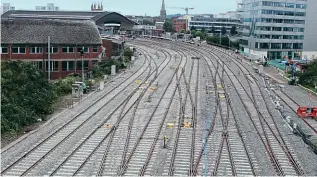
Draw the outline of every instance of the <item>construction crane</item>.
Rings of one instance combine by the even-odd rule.
[[[195,9],[194,8],[190,8],[186,7],[187,8],[181,7],[169,7],[167,8],[180,9],[184,9],[186,11],[186,15],[188,15],[188,11],[191,10]]]

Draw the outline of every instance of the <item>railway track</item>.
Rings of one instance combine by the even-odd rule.
[[[257,100],[254,103],[255,108],[258,110],[258,114],[260,126],[258,124],[256,125],[258,130],[261,129],[263,130],[262,139],[265,140],[264,143],[267,148],[268,152],[269,152],[270,158],[276,169],[278,175],[302,175],[303,172],[292,152],[289,148],[290,144],[286,142],[276,124],[270,112],[267,104],[264,100],[264,96],[263,92],[251,73],[242,65],[238,63],[233,59],[232,61],[236,64],[243,73],[248,74],[249,78],[246,80],[253,81],[248,83],[251,88],[253,100]],[[254,122],[258,120],[253,119]],[[228,70],[230,68],[227,66]]]
[[[234,155],[231,153],[230,148],[232,146],[232,148],[235,148],[238,149],[236,144],[234,144],[236,141],[233,141],[233,139],[235,140],[236,138],[235,136],[234,138],[230,139],[232,141],[234,142],[231,144],[231,146],[229,145],[229,142],[228,145],[225,145],[226,149],[228,153],[226,155],[222,156],[220,154],[219,159],[222,159],[223,160],[222,163],[216,161],[213,162],[216,163],[216,165],[208,164],[206,165],[205,163],[204,166],[209,166],[201,168],[202,166],[199,166],[199,164],[202,154],[206,150],[206,147],[204,147],[204,145],[201,146],[202,148],[201,150],[197,152],[195,157],[197,157],[198,156],[198,160],[195,161],[197,163],[195,164],[193,172],[196,174],[198,169],[198,174],[200,172],[200,176],[201,174],[205,173],[205,174],[212,174],[212,172],[211,171],[217,172],[218,171],[218,168],[215,168],[215,166],[219,163],[221,167],[218,174],[221,174],[222,171],[226,171],[226,168],[223,168],[222,165],[226,164],[226,162],[232,162],[231,164],[233,164],[232,156],[235,156],[236,160],[239,161],[239,158],[241,163],[241,156],[240,157],[237,157],[236,155]],[[206,143],[206,146],[209,146],[210,145],[213,146],[213,148],[210,148],[211,153],[213,151],[213,154],[214,152],[219,152],[219,148],[217,148],[217,144],[216,143],[214,144],[215,137],[218,139],[219,142],[222,139],[222,133],[223,126],[220,124],[220,117],[222,116],[215,114],[218,116],[214,118],[213,120],[216,120],[214,123],[211,124],[212,127],[215,126],[216,127],[214,131],[212,128],[208,131],[208,134],[211,134],[212,131],[213,131],[212,136],[207,136],[211,138],[207,138],[205,140],[207,142],[208,139],[210,143]],[[186,169],[189,169],[185,167],[182,174],[184,175],[185,174],[186,175]],[[247,170],[242,170],[242,174],[247,174],[245,171]],[[212,154],[207,154],[208,157],[212,157]],[[250,170],[248,174],[252,174],[252,170],[250,169]],[[189,149],[188,148],[182,151],[185,151],[188,152]],[[246,161],[248,165],[248,154],[246,158],[247,159]],[[214,78],[216,77],[217,74],[219,75],[219,73],[216,72]],[[169,173],[169,175],[173,175],[173,173]],[[215,78],[213,82],[216,83]],[[172,162],[170,164],[173,164],[175,162]],[[233,168],[230,171],[234,171]],[[223,172],[222,174],[228,174]],[[240,165],[238,162],[235,162],[237,163]],[[243,169],[243,165],[242,165],[242,169]],[[212,158],[215,159],[216,157]],[[209,70],[212,70],[209,68]],[[218,130],[217,130],[217,127],[218,127]],[[227,158],[227,161],[225,160]],[[218,71],[218,69],[216,71]],[[214,132],[216,130],[216,132]],[[238,137],[239,139],[240,137]],[[210,141],[209,139],[211,139]],[[228,141],[226,141],[227,143]],[[243,144],[240,142],[241,144]],[[216,149],[218,149],[218,151]],[[241,149],[239,149],[239,150],[241,150]],[[219,155],[220,153],[218,153]],[[187,156],[189,156],[189,154]],[[222,158],[220,158],[221,156]],[[216,87],[217,87],[217,84]],[[181,152],[184,153],[184,152]],[[179,163],[179,162],[176,162]],[[224,170],[221,170],[224,169]],[[217,119],[218,118],[218,120]],[[220,144],[220,142],[219,143]],[[243,145],[242,146],[243,147]],[[245,166],[245,164],[244,165]],[[184,172],[185,171],[185,173]]]
[[[160,130],[163,125],[165,119],[160,119],[162,113],[158,110],[159,106],[165,105],[166,101],[162,100],[167,97],[169,101],[172,100],[175,94],[176,87],[176,83],[174,79],[177,71],[183,60],[181,60],[178,65],[174,71],[172,75],[172,79],[170,79],[163,91],[163,94],[159,98],[158,103],[157,103],[147,121],[144,122],[143,127],[140,134],[136,136],[136,140],[134,144],[131,148],[127,157],[121,163],[119,170],[117,171],[117,175],[135,175],[140,172],[144,165],[142,165],[148,156],[146,152],[151,149],[151,145],[154,143],[152,139],[157,140],[159,135]],[[167,111],[170,107],[165,107]],[[155,155],[153,151],[151,155]]]
[[[34,172],[32,170],[39,165],[42,160],[46,160],[53,156],[50,155],[54,152],[60,151],[62,143],[64,143],[78,130],[89,121],[91,121],[91,118],[99,112],[111,101],[123,91],[118,89],[117,94],[111,98],[99,108],[96,112],[92,112],[92,115],[89,117],[84,112],[78,115],[84,115],[78,118],[86,118],[83,116],[87,116],[88,118],[84,119],[85,120],[77,119],[72,125],[66,124],[52,134],[47,138],[42,141],[37,145],[12,164],[4,169],[1,174],[12,175],[25,175],[30,172]],[[137,76],[140,77],[148,68],[140,72],[142,73]],[[109,118],[101,122],[103,123],[109,120]],[[98,100],[105,99],[105,97],[102,97]],[[88,112],[92,110],[86,109]],[[133,81],[129,82],[132,83]]]
[[[297,109],[299,108],[300,104],[299,104],[291,97],[288,94],[281,90],[273,90],[276,96],[282,100],[296,115],[297,113]],[[300,118],[298,115],[298,119],[299,118],[313,131],[313,133],[317,134],[317,121],[316,119],[308,118]]]
[[[119,116],[112,116],[117,118],[115,119],[113,118],[108,121],[107,120],[107,124],[112,126],[112,129],[108,128],[108,131],[101,133],[101,137],[92,137],[98,135],[98,131],[102,131],[105,127],[105,125],[100,125],[101,128],[89,134],[89,135],[75,150],[71,151],[72,153],[61,163],[60,163],[50,175],[77,175],[87,162],[94,154],[102,144],[107,143],[111,140],[112,135],[122,120],[134,106],[138,104],[139,98],[143,97],[145,92],[149,86],[140,93],[141,94],[136,94],[138,88],[134,89],[134,93],[132,94],[118,106],[116,110],[112,112],[111,116],[115,114],[121,108]],[[148,76],[144,79],[142,83],[145,83],[153,74],[156,79],[157,71],[161,68],[160,73],[162,71],[169,62],[169,61],[165,62],[165,61],[161,63],[159,67],[157,65],[153,60],[154,65],[153,69],[149,70]],[[76,170],[75,165],[70,166],[66,164],[76,163],[79,165]],[[89,140],[94,142],[96,145],[91,145],[85,141],[89,142]],[[102,137],[103,137],[101,141],[97,141]],[[86,152],[82,156],[83,151]],[[87,144],[90,146],[87,148]],[[77,159],[76,157],[77,154]]]
[[[235,175],[236,171],[238,171],[238,174],[245,175],[255,175],[254,168],[254,159],[251,160],[251,156],[249,150],[248,151],[243,138],[244,138],[239,127],[234,126],[230,126],[229,133],[224,133],[223,132],[224,125],[227,127],[233,120],[227,119],[231,121],[225,124],[220,125],[219,121],[213,133],[218,135],[217,141],[218,139],[220,146],[217,151],[214,144],[210,143],[211,147],[209,148],[217,152],[218,156],[212,159],[218,159],[214,162],[215,166],[209,168],[212,169],[214,175],[218,173],[218,168],[220,164],[219,175],[227,175],[229,171],[232,173],[228,175]],[[227,93],[221,88],[224,88],[223,84],[222,79],[224,73],[219,74],[218,70],[219,66],[218,63],[216,68],[213,63],[210,63],[211,60],[207,61],[203,55],[203,57],[206,61],[210,71],[212,70],[210,66],[212,65],[216,70],[213,83],[218,83],[214,86],[217,94],[217,87],[222,86],[220,87],[225,94]],[[203,168],[200,168],[201,171],[200,174],[206,174],[210,172],[204,163]],[[202,150],[198,158],[196,168],[197,168],[201,158],[203,152]],[[227,106],[226,107],[227,118],[230,115],[231,118],[236,116],[227,113],[229,113]],[[222,164],[230,164],[233,166],[227,168]],[[235,152],[231,153],[231,149],[235,149],[239,152],[238,154]],[[221,105],[218,94],[215,98],[218,98],[218,104]],[[235,170],[233,164],[237,165],[238,169],[239,170]],[[218,75],[219,82],[217,82],[215,78]],[[224,147],[225,154],[221,153]],[[221,164],[221,158],[224,161]],[[232,134],[234,136],[227,136]],[[215,138],[212,135],[211,138]],[[236,119],[234,121],[236,124]]]
[[[258,175],[258,164],[254,154],[249,146],[248,138],[244,131],[232,99],[232,92],[236,94],[258,135],[277,175],[300,175],[304,174],[292,149],[277,125],[264,98],[265,94],[257,78],[245,67],[239,63],[229,54],[214,48],[203,48],[197,49],[191,46],[170,42],[166,45],[155,41],[135,41],[131,43],[146,57],[143,69],[138,72],[139,76],[133,76],[130,83],[123,83],[122,86],[131,85],[138,77],[141,81],[136,87],[132,86],[132,91],[127,88],[114,91],[118,93],[113,97],[108,96],[109,101],[99,105],[100,109],[96,112],[88,109],[89,113],[82,113],[83,117],[89,115],[100,117],[98,123],[80,122],[71,124],[75,130],[62,136],[56,134],[51,137],[55,144],[41,145],[3,171],[1,175],[54,175],[61,176],[80,175],[109,176],[180,175],[196,176],[219,175]],[[105,114],[101,114],[106,103],[121,97],[125,98]],[[203,116],[200,104],[203,98],[211,103],[212,111]],[[160,64],[152,57],[156,55],[151,48],[158,50],[164,55],[164,60]],[[80,135],[81,140],[72,137],[88,125],[92,127],[89,131]],[[163,148],[162,143],[164,136],[168,137],[167,147]],[[72,148],[64,150],[66,143],[73,143]],[[206,84],[206,96],[203,92],[202,84]],[[169,123],[173,124],[176,128],[164,126]],[[157,91],[153,92],[148,90],[156,86]],[[51,163],[49,172],[45,167]],[[58,161],[52,163],[52,159],[56,159],[60,157]],[[192,60],[191,56],[201,58]],[[127,96],[122,94],[128,92]],[[155,83],[160,83],[158,87]]]

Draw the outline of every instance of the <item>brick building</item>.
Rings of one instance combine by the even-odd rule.
[[[94,62],[97,62],[102,51],[102,43],[98,29],[94,22],[90,21],[61,20],[35,19],[2,19],[1,24],[1,60],[17,60],[33,62],[37,67],[47,73],[48,69],[48,36],[50,36],[50,41],[51,79],[55,79],[64,77],[71,73],[81,73],[82,69],[82,57],[84,64],[84,71],[87,72],[92,66]],[[80,56],[80,50],[84,49],[84,56]]]
[[[177,17],[175,18],[172,19],[172,24],[173,28],[177,31],[175,32],[179,32],[184,29],[186,32],[187,26],[187,20],[185,19],[180,19]]]

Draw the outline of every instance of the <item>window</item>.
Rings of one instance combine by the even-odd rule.
[[[301,43],[293,43],[293,49],[303,49],[303,44]]]
[[[292,49],[292,43],[283,43],[282,45],[282,49]]]
[[[273,19],[273,23],[283,23],[283,19]]]
[[[305,24],[305,20],[295,20],[295,24]]]
[[[293,39],[293,36],[291,35],[283,35],[283,39]]]
[[[8,54],[8,47],[1,47],[1,54]]]
[[[285,27],[284,26],[283,31],[293,31],[293,28],[289,27]]]
[[[285,3],[285,7],[288,8],[295,8],[295,4],[291,3]]]
[[[281,49],[281,43],[271,43],[271,49]]]
[[[42,53],[42,47],[30,47],[29,50],[30,48],[30,53],[34,54],[38,54]]]
[[[260,43],[260,49],[268,49],[269,48],[269,44],[267,43]]]
[[[62,47],[62,52],[65,53],[73,53],[74,52],[74,48],[72,47]]]
[[[277,35],[272,35],[272,39],[281,39],[282,37],[283,36]]]
[[[79,52],[84,48],[84,53],[89,53],[89,47],[81,47],[77,47],[77,52]]]
[[[93,47],[93,52],[96,53],[98,52],[98,47],[96,46]]]
[[[68,61],[68,67],[69,71],[75,70],[74,69],[74,61]]]
[[[295,16],[306,16],[306,13],[304,12],[297,12],[296,11]]]
[[[282,28],[280,27],[272,27],[272,31],[282,31]]]
[[[58,61],[51,61],[50,64],[50,71],[58,71]],[[48,65],[48,61],[46,61],[46,71],[48,71],[49,70]]]
[[[25,47],[18,47],[14,46],[13,48],[12,46],[12,53],[15,54],[25,54],[25,50],[26,52]]]
[[[77,61],[77,70],[82,70],[82,61]],[[88,65],[89,61],[85,60],[84,61],[83,66],[84,64],[84,70],[88,70]]]
[[[295,35],[294,38],[296,40],[303,40],[304,39],[304,35]]]
[[[68,69],[68,61],[62,61],[62,71],[67,71]]]
[[[50,53],[58,53],[58,47],[52,47],[51,45],[50,49]],[[46,53],[48,53],[48,49],[46,47]]]
[[[35,61],[31,62],[37,69],[42,70],[43,66],[43,61]]]
[[[286,19],[284,19],[284,23],[291,24],[295,23],[294,22],[294,20]]]
[[[296,4],[296,8],[305,9],[306,9],[306,5],[304,4]]]
[[[70,71],[74,70],[74,61],[62,61],[62,71]]]
[[[285,11],[284,14],[286,16],[294,16],[294,12],[289,11]]]

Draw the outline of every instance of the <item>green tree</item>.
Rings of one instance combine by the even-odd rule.
[[[197,31],[195,34],[196,37],[201,37],[202,39],[202,32],[201,31]]]
[[[14,132],[19,130],[25,126],[29,125],[37,121],[38,118],[43,118],[44,115],[52,112],[53,108],[52,106],[55,101],[57,97],[54,90],[53,86],[45,78],[43,72],[34,67],[31,63],[24,62],[20,61],[1,61],[1,103],[2,107],[1,112],[1,133]]]
[[[154,26],[156,24],[154,22],[147,20],[143,20],[143,25],[149,25]]]
[[[299,84],[300,84],[307,87],[311,89],[315,89],[315,84],[317,84],[317,60],[314,60],[308,64],[307,68],[304,72],[299,75]]]
[[[191,34],[194,36],[196,36],[196,30],[191,30]]]
[[[224,35],[227,33],[226,29],[223,25],[221,29],[221,34]]]
[[[192,31],[197,29],[193,26],[191,26],[190,30]]]
[[[239,33],[235,30],[237,30],[235,25],[231,27],[233,28],[230,29],[230,34],[233,36]]]
[[[170,19],[166,19],[163,25],[163,28],[165,32],[173,32],[176,30],[173,29],[172,22]]]
[[[179,32],[181,33],[185,33],[185,30],[183,29]]]
[[[206,30],[203,26],[201,29],[202,34],[203,33],[207,32],[206,31]]]

